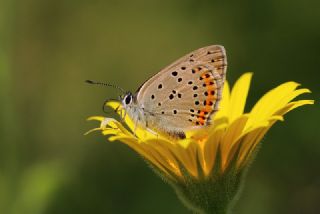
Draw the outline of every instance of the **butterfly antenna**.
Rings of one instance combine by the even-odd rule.
[[[112,84],[99,82],[94,81],[90,80],[86,80],[85,82],[89,84],[92,84],[105,86],[112,87],[119,90],[125,94],[126,92],[125,90],[118,86]]]

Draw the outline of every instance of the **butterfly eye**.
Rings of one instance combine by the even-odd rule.
[[[127,95],[125,98],[125,103],[126,105],[130,104],[132,100],[132,96],[131,95]]]

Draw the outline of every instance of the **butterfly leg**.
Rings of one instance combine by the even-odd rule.
[[[158,136],[157,132],[156,132],[149,128],[146,128],[146,130],[157,137],[158,137]]]
[[[133,133],[135,137],[137,137],[136,132],[138,124],[139,117],[138,115],[135,119]]]
[[[140,124],[143,126],[144,130],[145,129],[150,133],[156,136],[157,138],[158,136],[157,132],[156,132],[149,128],[149,124],[148,121],[150,120],[147,118],[151,116],[147,113],[145,112],[141,113],[143,114],[140,119],[140,121],[144,121],[145,122]]]
[[[125,121],[126,113],[127,115],[127,111],[125,108],[124,113],[121,111],[121,122],[124,122]]]
[[[120,110],[120,105],[115,109],[115,113],[119,113],[117,112],[120,111],[120,117],[122,123],[123,121],[123,114],[121,108]]]

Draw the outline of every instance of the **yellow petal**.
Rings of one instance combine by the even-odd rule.
[[[228,153],[228,151],[233,144],[241,135],[244,130],[244,128],[248,119],[248,115],[243,115],[237,119],[229,125],[229,126],[225,131],[225,132],[224,136],[222,140],[221,147],[222,155],[227,155]]]
[[[119,110],[117,109],[121,107],[121,103],[118,101],[108,101],[106,104],[106,106],[108,106],[115,110]]]
[[[215,164],[218,149],[221,144],[223,135],[225,131],[222,129],[213,130],[215,131],[206,139],[206,140],[204,144],[203,151],[203,156],[204,162],[202,165],[202,167],[205,173],[205,175],[209,175],[213,167],[215,167],[216,162]],[[222,167],[217,167],[220,168]]]
[[[176,179],[172,176],[171,172],[175,172],[178,176],[180,176],[180,172],[175,169],[172,165],[168,165],[167,161],[163,155],[158,153],[154,148],[142,142],[140,143],[138,139],[133,138],[124,136],[114,136],[109,138],[110,141],[113,141],[118,140],[124,143],[134,150],[143,157],[163,172],[167,174],[167,176],[171,178],[172,179]]]
[[[118,129],[114,129],[108,128],[110,129],[104,129],[102,132],[103,135],[107,136],[107,135],[126,136],[125,134]],[[127,137],[129,137],[128,135]]]
[[[179,144],[172,148],[172,151],[178,161],[181,162],[188,171],[189,173],[195,177],[197,177],[198,174],[197,169],[197,151],[199,148],[199,146],[196,141],[194,141],[190,139],[190,142],[188,143],[188,147],[184,147]]]
[[[268,92],[256,103],[251,112],[252,118],[256,118],[256,120],[263,120],[267,117],[271,116],[272,114],[278,110],[279,106],[284,105],[289,101],[284,100],[290,93],[291,95],[299,84],[294,82],[287,82],[273,89]]]
[[[245,73],[237,80],[233,88],[232,89],[230,99],[230,106],[228,115],[230,123],[241,115],[243,114],[247,97],[249,89],[252,76],[252,73]]]
[[[239,138],[237,143],[235,144],[242,144],[241,147],[237,163],[238,168],[240,168],[245,165],[246,165],[246,162],[250,157],[252,153],[255,149],[257,145],[261,140],[262,136],[263,137],[270,127],[268,126],[264,127],[260,127],[256,128],[249,132],[248,132],[240,138]]]
[[[89,121],[94,120],[100,121],[101,122],[105,120],[105,117],[99,116],[92,116],[86,119]]]
[[[224,84],[223,93],[222,91],[222,96],[221,100],[219,104],[219,109],[215,116],[214,115],[214,120],[218,120],[222,118],[228,118],[228,114],[230,105],[230,88],[228,83],[227,80]]]
[[[145,142],[141,143],[141,144],[146,152],[150,155],[156,160],[158,165],[160,165],[164,168],[168,169],[169,171],[167,172],[172,172],[173,174],[177,176],[181,176],[181,171],[180,173],[179,165],[177,162],[176,156],[174,155],[173,150],[174,145],[170,142],[162,141],[163,140],[158,141],[157,139],[150,139]]]
[[[84,135],[87,135],[95,131],[99,131],[102,129],[100,128],[95,128],[93,129],[92,129],[86,132]]]
[[[287,104],[289,102],[297,96],[303,94],[303,93],[307,93],[311,92],[307,89],[301,89],[295,90],[296,88],[299,84],[294,82],[289,82],[282,84],[274,89],[265,94],[256,104],[253,108],[251,112],[250,111],[251,116],[247,124],[248,127],[253,125],[262,121],[268,120],[268,116],[269,117],[275,114],[281,109],[285,107]]]
[[[301,106],[306,105],[314,104],[314,100],[300,100],[292,102],[289,103],[284,107],[278,110],[275,114],[278,115],[283,115],[292,110],[296,108]]]
[[[226,131],[225,130],[224,136],[221,142],[221,155],[222,165],[225,165],[227,160],[230,153],[230,151],[234,144],[238,139],[240,137],[244,130],[244,128],[248,119],[248,115],[243,115],[237,119],[232,123],[230,125]]]
[[[122,124],[122,123],[119,122],[113,119],[111,121],[110,118],[105,118],[105,120],[101,122],[100,128],[101,127],[103,129],[109,129],[106,127],[110,127],[115,130],[119,129],[122,133],[130,137],[133,137],[133,134],[126,129]]]

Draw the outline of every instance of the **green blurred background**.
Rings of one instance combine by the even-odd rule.
[[[266,91],[286,81],[293,80],[312,90],[313,94],[304,97],[310,99],[319,99],[320,2],[316,0],[293,1],[289,0],[243,1],[140,0],[136,1],[68,0],[1,0],[0,5],[0,85],[1,113],[0,136],[0,213],[6,214],[107,213],[189,213],[180,203],[172,189],[154,174],[138,155],[121,143],[108,143],[100,133],[83,136],[84,132],[99,124],[84,121],[90,115],[104,115],[100,108],[105,98],[115,98],[119,93],[111,88],[96,87],[84,84],[85,79],[99,80],[116,84],[134,92],[146,79],[174,60],[192,50],[211,44],[221,44],[226,47],[229,63],[227,79],[232,83],[244,72],[251,70],[254,74],[247,110]],[[285,122],[276,124],[264,139],[262,148],[248,175],[243,193],[235,208],[235,213],[258,213],[263,214],[276,213],[318,213],[320,194],[320,162],[319,107],[317,103],[289,113]]]

